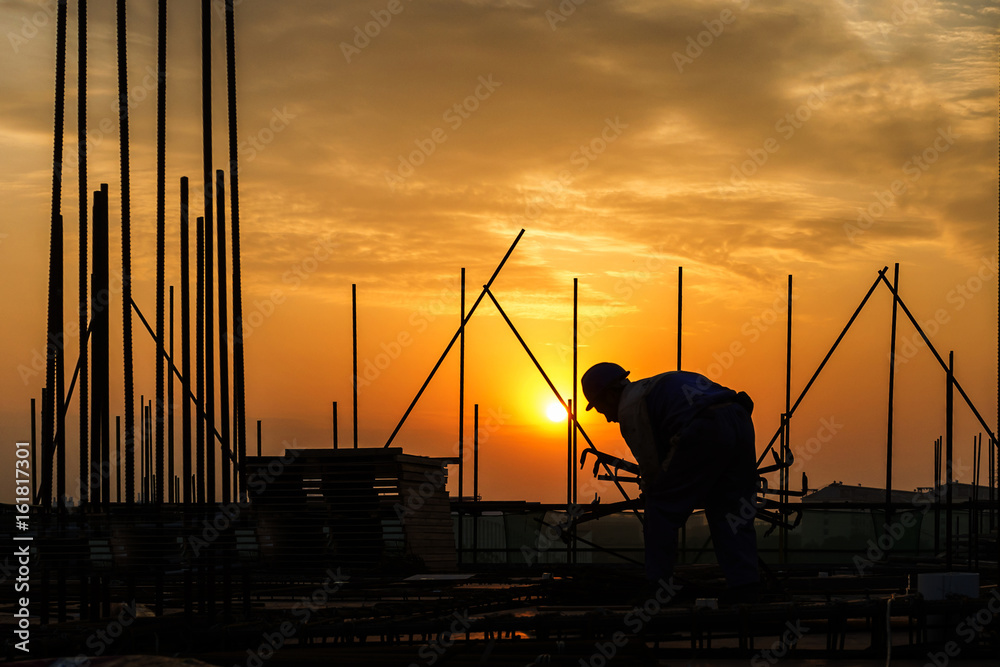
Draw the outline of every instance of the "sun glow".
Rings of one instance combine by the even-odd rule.
[[[565,407],[557,401],[551,401],[546,408],[546,415],[551,422],[560,422],[566,420],[567,416],[567,411]]]

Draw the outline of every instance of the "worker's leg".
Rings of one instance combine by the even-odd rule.
[[[645,521],[644,530],[647,579],[654,582],[671,576],[676,559],[678,532],[694,509],[708,505],[708,493],[714,488],[721,473],[719,447],[724,444],[715,434],[715,423],[707,417],[699,417],[685,428],[677,440],[667,469],[661,473],[652,486],[644,491],[645,507]]]
[[[759,582],[756,534],[754,526],[756,479],[756,455],[752,421],[741,407],[734,405],[714,409],[712,417],[717,437],[721,440],[718,447],[725,457],[719,476],[705,506],[707,519],[711,531],[716,556],[730,587],[742,586]]]

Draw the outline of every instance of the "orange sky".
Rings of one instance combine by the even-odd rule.
[[[958,379],[990,424],[996,421],[997,32],[1000,10],[988,2],[591,2],[343,2],[245,0],[237,4],[240,162],[245,314],[254,326],[247,339],[249,447],[254,448],[254,420],[263,419],[264,451],[330,445],[330,402],[340,402],[341,443],[351,442],[351,283],[359,285],[360,371],[379,364],[360,389],[360,444],[382,446],[457,326],[460,269],[467,267],[469,305],[521,228],[527,231],[494,285],[495,294],[562,393],[571,392],[572,279],[580,278],[580,372],[596,361],[615,360],[640,377],[675,368],[677,266],[684,266],[684,366],[755,397],[759,451],[775,431],[784,400],[785,284],[795,275],[792,394],[798,395],[882,266],[900,262],[902,296],[920,322],[939,319],[931,340],[943,354],[955,350]],[[44,375],[31,370],[36,353],[44,355],[54,76],[54,18],[45,2],[9,1],[0,6],[0,166],[6,196],[0,230],[0,263],[5,321],[1,334],[0,440],[28,439],[30,397],[40,398]],[[482,446],[481,494],[486,498],[555,501],[565,498],[565,428],[544,416],[551,394],[488,299],[467,328],[466,441],[471,451],[473,402],[492,429]],[[837,481],[883,485],[891,296],[881,287],[793,419],[792,444],[813,487]],[[134,297],[149,319],[155,311],[155,96],[149,75],[155,66],[155,3],[129,3]],[[195,2],[173,2],[170,11],[168,52],[167,283],[179,286],[177,182],[201,174],[200,22]],[[901,319],[897,384],[895,487],[930,484],[933,442],[944,430],[944,373]],[[118,147],[113,3],[90,3],[89,190],[111,185],[112,267],[120,267]],[[394,443],[417,455],[453,456],[458,438],[458,349],[443,366]],[[77,168],[64,169],[66,293],[77,294]],[[215,13],[215,166],[226,165],[223,23]],[[76,144],[76,2],[70,2],[66,156],[72,161]],[[153,344],[135,319],[136,397],[154,394]],[[112,415],[123,411],[119,307],[112,306]],[[602,450],[625,454],[617,429],[590,412],[580,420]],[[981,430],[963,407],[956,414],[956,456],[971,461],[971,438]],[[581,478],[581,498],[617,499],[614,486],[589,480],[589,467]],[[79,337],[69,337],[68,358],[75,363]],[[76,308],[67,297],[66,322],[76,322]]]

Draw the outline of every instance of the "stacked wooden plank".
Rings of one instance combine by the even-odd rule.
[[[291,559],[304,566],[341,566],[354,569],[369,569],[402,565],[429,571],[451,570],[456,566],[454,531],[446,485],[446,470],[444,460],[403,454],[401,448],[365,448],[357,449],[288,449],[283,456],[248,457],[248,486],[258,523],[257,529],[261,558],[274,561]]]

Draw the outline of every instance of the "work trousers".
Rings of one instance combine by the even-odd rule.
[[[759,582],[757,547],[754,520],[756,512],[754,501],[757,481],[754,428],[749,414],[740,404],[732,403],[705,409],[680,431],[673,447],[673,456],[667,468],[645,492],[645,521],[644,525],[646,577],[651,581],[667,580],[672,574],[676,558],[679,531],[695,508],[704,508],[718,561],[730,587]]]

